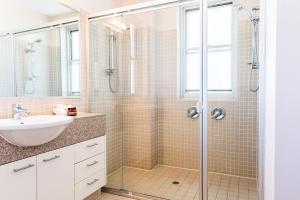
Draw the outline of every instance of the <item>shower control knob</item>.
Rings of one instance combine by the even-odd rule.
[[[187,112],[187,116],[192,119],[195,119],[199,117],[199,113],[197,107],[193,106],[193,107],[188,108]]]
[[[216,107],[212,109],[211,114],[211,119],[220,120],[221,120],[225,118],[226,112],[224,108]]]

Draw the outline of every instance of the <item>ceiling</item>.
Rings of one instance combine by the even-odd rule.
[[[151,0],[60,0],[58,1],[63,2],[79,10],[80,9],[81,9],[89,13],[94,13],[105,10],[110,9],[116,8],[129,5],[132,4],[150,1]]]
[[[31,10],[34,12],[50,17],[56,16],[58,15],[62,15],[74,12],[74,11],[67,7],[59,3],[55,0],[29,0],[23,1],[25,0],[9,0],[10,5],[11,4],[14,4],[15,6]]]

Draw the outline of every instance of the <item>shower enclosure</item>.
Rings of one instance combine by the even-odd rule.
[[[254,200],[258,199],[257,184],[258,148],[257,97],[258,93],[250,92],[249,78],[252,70],[259,72],[247,63],[253,62],[252,23],[241,7],[250,9],[258,6],[259,2],[254,0],[245,0],[239,4],[235,1],[215,1],[208,4],[204,18],[198,1],[173,1],[141,5],[109,14],[105,13],[91,16],[89,20],[90,41],[89,94],[89,107],[91,112],[106,113],[107,157],[107,169],[108,179],[106,191],[129,194],[159,199],[183,200],[217,199]],[[201,19],[207,20],[207,26],[201,27]],[[202,41],[202,35],[207,35],[207,41]],[[207,62],[207,66],[202,65]]]

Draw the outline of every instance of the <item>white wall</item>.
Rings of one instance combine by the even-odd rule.
[[[58,0],[58,1],[68,5],[78,10],[83,10],[88,13],[92,13],[101,11],[109,9],[120,6],[119,1],[120,0],[91,0],[87,1],[81,0]]]
[[[299,187],[300,179],[300,175],[299,171],[300,167],[300,119],[299,115],[300,111],[300,103],[299,83],[298,83],[300,72],[299,61],[300,53],[299,51],[300,41],[299,37],[300,33],[300,19],[299,15],[300,5],[300,1],[296,0],[278,0],[270,2],[266,0],[267,10],[267,34],[266,75],[266,130],[265,181],[265,200],[293,200],[300,199],[300,192]]]
[[[7,32],[15,30],[19,30],[19,29],[38,25],[47,22],[47,18],[44,16],[31,10],[18,6],[15,2],[11,2],[2,0],[0,0],[0,4],[4,5],[6,6],[0,6],[0,33],[5,32]]]

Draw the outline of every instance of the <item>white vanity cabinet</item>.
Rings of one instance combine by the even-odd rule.
[[[8,164],[0,166],[0,195],[1,195],[0,199],[7,200],[36,200],[36,157],[31,157],[25,159]]]
[[[74,146],[70,146],[42,154],[37,156],[37,200],[74,200]]]
[[[32,157],[0,166],[0,199],[7,200],[82,200],[106,184],[106,136],[102,136],[90,140],[66,147],[55,150]]]

